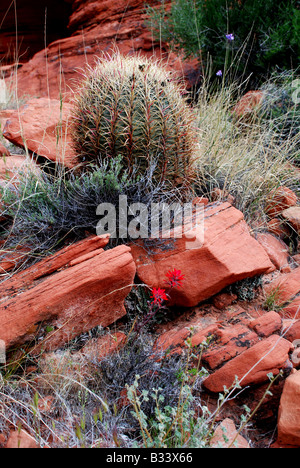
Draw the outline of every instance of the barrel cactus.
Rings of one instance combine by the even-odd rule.
[[[170,187],[190,185],[193,174],[193,166],[192,161],[196,137],[193,112],[183,96],[183,88],[161,64],[145,58],[124,56],[117,54],[109,58],[99,58],[95,67],[89,67],[85,73],[79,90],[74,96],[74,114],[72,134],[74,148],[82,163],[95,163],[103,158],[121,156],[124,167],[130,171],[134,168],[144,174],[151,167],[155,167],[153,174],[155,180],[166,182]]]

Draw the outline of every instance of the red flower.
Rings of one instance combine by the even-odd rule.
[[[183,285],[181,284],[184,279],[184,274],[183,276],[181,270],[176,270],[175,267],[173,271],[169,270],[166,274],[167,278],[168,278],[168,282],[171,287],[180,287]]]
[[[153,288],[152,291],[152,296],[149,297],[153,298],[152,304],[153,303],[159,305],[165,300],[168,300],[168,298],[166,294],[165,293],[165,289],[157,288]]]

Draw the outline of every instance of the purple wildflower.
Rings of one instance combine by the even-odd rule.
[[[226,34],[226,38],[229,42],[234,41],[234,35],[232,34]]]
[[[222,77],[223,73],[222,70],[218,70],[216,74],[216,76],[221,77]]]

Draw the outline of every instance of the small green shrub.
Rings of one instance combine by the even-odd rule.
[[[195,142],[194,115],[182,95],[183,89],[161,65],[143,58],[133,57],[125,57],[117,54],[111,59],[100,58],[95,68],[88,69],[80,89],[74,96],[74,118],[72,132],[75,150],[82,162],[97,163],[99,159],[121,155],[123,166],[132,172],[135,167],[142,174],[154,164],[156,168],[154,175],[158,182],[167,181],[171,187],[189,185],[192,174],[192,159]]]
[[[262,280],[261,276],[256,276],[251,278],[247,278],[239,281],[228,287],[228,291],[231,293],[236,294],[239,300],[246,301],[250,302],[254,300],[262,284]]]
[[[128,422],[132,432],[131,442],[134,447],[169,447],[179,447],[206,446],[211,428],[209,414],[201,403],[199,393],[203,378],[208,374],[203,368],[199,368],[200,358],[194,355],[190,349],[185,349],[181,355],[167,353],[158,349],[148,334],[132,335],[125,347],[116,354],[104,359],[99,365],[99,376],[105,388],[110,388],[110,399],[116,399],[126,389],[127,404],[123,414],[123,419]],[[203,417],[197,420],[196,413],[196,407],[201,408]],[[193,359],[199,362],[195,364]]]
[[[235,67],[239,76],[252,73],[254,81],[260,76],[265,76],[268,71],[277,65],[283,68],[296,68],[299,63],[300,10],[298,0],[253,0],[249,1],[231,0],[173,0],[170,11],[165,8],[164,0],[161,0],[162,6],[159,10],[149,7],[148,12],[150,16],[149,27],[154,30],[156,37],[171,44],[176,50],[184,51],[185,55],[199,57],[203,66],[208,54],[213,60],[213,75],[220,69],[224,71],[226,55],[231,62],[235,61]],[[229,45],[225,34],[233,34],[234,40]],[[227,56],[228,48],[231,56]]]
[[[117,236],[111,239],[110,246],[130,241],[130,233],[126,239],[119,236],[119,196],[126,195],[128,204],[141,203],[148,207],[149,223],[151,222],[151,204],[157,202],[165,202],[175,200],[180,201],[180,193],[177,189],[170,190],[162,183],[155,181],[153,175],[156,166],[152,165],[142,176],[135,169],[130,173],[124,169],[121,156],[105,160],[94,166],[90,165],[87,171],[79,173],[61,171],[55,175],[50,175],[43,172],[37,174],[29,171],[19,175],[19,183],[15,185],[9,184],[1,190],[3,205],[1,215],[10,217],[11,222],[4,226],[3,236],[7,239],[6,244],[7,250],[22,245],[31,246],[30,261],[40,255],[45,254],[62,247],[65,242],[83,239],[89,233],[96,234],[96,228],[99,221],[99,217],[96,212],[99,204],[106,203],[113,205],[116,209]],[[132,220],[128,214],[128,223]]]
[[[287,141],[291,141],[291,148],[292,160],[296,165],[300,166],[300,135],[299,131],[300,125],[300,109],[294,94],[295,91],[300,82],[297,72],[286,71],[280,73],[274,72],[269,80],[260,87],[264,94],[264,97],[260,106],[257,111],[261,124],[265,126],[269,131],[271,138],[275,138],[279,145]]]
[[[126,398],[126,386],[132,387],[138,379],[139,388],[137,393],[143,395],[140,408],[152,428],[152,434],[165,432],[154,426],[157,402],[152,396],[156,389],[161,413],[167,415],[175,412],[175,429],[179,429],[185,437],[184,444],[192,429],[194,436],[188,444],[190,446],[194,443],[205,444],[204,440],[197,440],[196,436],[206,435],[211,428],[211,421],[201,417],[201,433],[193,430],[197,424],[195,407],[205,409],[198,394],[204,371],[190,373],[187,369],[186,354],[182,356],[174,355],[164,359],[163,354],[154,347],[153,337],[149,333],[130,337],[123,348],[99,361],[95,352],[91,351],[83,356],[68,349],[46,354],[39,357],[33,374],[20,371],[19,375],[3,376],[0,369],[0,384],[1,408],[0,429],[2,434],[7,434],[12,426],[22,428],[34,436],[41,446],[72,448],[79,447],[121,447],[126,448],[141,447],[143,443],[139,423],[133,412],[130,400],[130,389]],[[180,437],[172,430],[172,437],[167,438],[169,446],[180,443]],[[51,406],[49,410],[44,411],[42,402],[46,398],[51,400]],[[190,388],[187,383],[187,379],[194,384]],[[178,403],[181,407],[177,413]]]

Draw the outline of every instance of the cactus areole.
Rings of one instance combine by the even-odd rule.
[[[154,177],[158,180],[168,182],[171,187],[189,185],[192,177],[192,160],[195,143],[195,119],[192,111],[183,96],[183,90],[178,81],[173,80],[165,68],[155,62],[139,57],[125,57],[117,54],[110,58],[100,58],[94,68],[88,68],[80,88],[74,96],[75,101],[72,132],[74,148],[82,163],[95,163],[103,158],[121,155],[125,168],[130,171],[134,167],[143,172],[154,163],[155,167]]]

